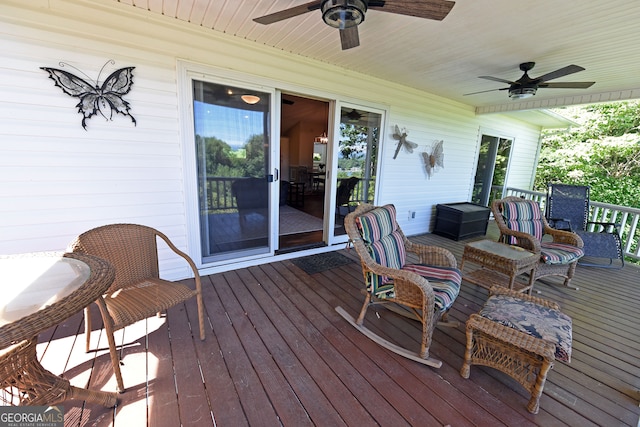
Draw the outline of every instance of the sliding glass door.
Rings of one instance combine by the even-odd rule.
[[[274,178],[270,173],[270,152],[271,94],[229,85],[196,80],[192,80],[194,128],[198,187],[198,199],[201,255],[203,263],[260,254],[267,254],[272,251],[271,190]]]
[[[483,134],[481,138],[481,142],[472,197],[472,202],[478,204],[485,206],[489,206],[492,200],[502,198],[512,144],[512,139]]]
[[[334,232],[334,237],[342,236],[346,234],[343,224],[345,215],[354,210],[359,203],[374,203],[375,199],[377,170],[378,166],[378,151],[383,120],[383,111],[360,106],[341,105],[337,137],[333,150],[336,159],[332,183],[335,188],[335,202],[333,216],[335,221]],[[341,240],[336,238],[334,242]]]

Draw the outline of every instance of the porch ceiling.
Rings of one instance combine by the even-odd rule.
[[[295,54],[415,88],[475,107],[477,113],[503,112],[607,101],[640,98],[640,32],[638,28],[640,9],[636,0],[561,2],[550,0],[539,0],[534,3],[509,0],[494,0],[489,3],[470,0],[458,0],[448,16],[441,22],[369,10],[365,21],[359,26],[360,46],[346,51],[341,51],[338,31],[324,24],[319,10],[269,25],[258,25],[251,19],[305,3],[309,0],[278,0],[270,1],[248,0],[114,0],[201,26]],[[506,87],[501,83],[479,79],[480,74],[516,81],[521,75],[518,64],[528,61],[536,61],[536,66],[530,74],[535,77],[571,64],[582,66],[587,70],[554,81],[596,81],[590,89],[540,89],[535,96],[524,101],[511,101],[506,91],[494,91],[468,96],[462,94]]]

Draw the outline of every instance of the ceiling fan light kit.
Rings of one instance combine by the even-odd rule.
[[[535,95],[537,88],[535,87],[514,87],[509,89],[509,97],[512,99],[523,99],[531,97]]]
[[[261,99],[257,96],[253,95],[242,95],[241,98],[244,102],[248,104],[253,105],[259,102],[260,100]]]
[[[296,17],[317,10],[321,10],[323,21],[329,26],[339,29],[340,38],[342,50],[350,49],[359,46],[359,38],[358,25],[364,22],[366,13],[370,9],[380,12],[384,12],[440,21],[446,17],[456,2],[449,0],[316,0],[310,2],[252,19],[257,23],[267,25]]]
[[[585,68],[575,65],[569,65],[532,79],[527,73],[535,66],[535,62],[526,62],[520,64],[518,68],[525,73],[517,80],[513,81],[501,78],[490,76],[479,76],[479,78],[509,84],[507,88],[492,89],[464,94],[465,96],[488,92],[508,89],[509,93],[509,97],[513,100],[528,98],[534,96],[539,88],[572,89],[587,89],[596,82],[554,82],[550,83],[548,81],[586,70]]]
[[[365,18],[365,14],[367,10],[367,6],[365,2],[361,0],[324,0],[321,6],[323,21],[328,25],[335,28],[342,29],[353,27],[358,25],[363,22]]]

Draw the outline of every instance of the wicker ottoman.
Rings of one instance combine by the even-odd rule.
[[[521,384],[531,395],[526,409],[535,415],[539,409],[539,403],[548,371],[552,368],[556,359],[570,363],[572,332],[571,318],[559,311],[558,305],[550,301],[526,295],[500,287],[492,287],[486,304],[478,314],[472,314],[466,324],[467,344],[461,374],[464,378],[469,378],[471,365],[483,365],[500,370]]]

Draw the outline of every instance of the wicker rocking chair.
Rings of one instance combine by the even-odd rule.
[[[548,276],[560,276],[565,278],[564,286],[570,287],[570,282],[574,274],[578,260],[584,255],[583,249],[583,242],[579,236],[572,232],[552,229],[543,215],[539,204],[534,201],[512,196],[501,199],[497,199],[492,202],[491,209],[500,232],[500,242],[517,246],[540,255],[540,261],[535,271],[534,281],[540,278]],[[546,236],[550,236],[552,241],[542,239]]]
[[[205,339],[204,314],[200,276],[194,263],[189,256],[181,251],[162,233],[150,227],[133,224],[113,224],[92,229],[78,236],[69,246],[69,251],[97,256],[110,262],[116,270],[116,277],[108,292],[96,301],[101,313],[109,345],[111,359],[117,382],[118,391],[123,392],[124,386],[114,336],[114,331],[160,313],[195,296],[197,300],[199,329],[201,341]],[[195,290],[186,285],[160,279],[157,250],[157,238],[164,241],[169,248],[188,263],[195,277]],[[90,350],[91,322],[90,307],[86,307],[85,314],[86,351]]]
[[[432,340],[432,334],[439,320],[445,319],[446,315],[459,293],[461,280],[461,273],[456,267],[455,257],[447,249],[417,244],[408,240],[396,222],[396,211],[393,205],[378,207],[363,203],[353,212],[346,216],[345,223],[346,230],[360,258],[366,287],[366,295],[359,315],[356,320],[340,307],[336,307],[336,311],[360,331],[380,345],[402,356],[426,365],[439,368],[443,362],[429,357],[429,350]],[[379,336],[362,325],[369,305],[385,304],[386,308],[421,322],[422,328],[420,351],[416,352],[401,347]],[[408,264],[406,258],[407,251],[416,254],[419,259],[419,264]],[[451,322],[449,326],[458,326],[457,322]]]

